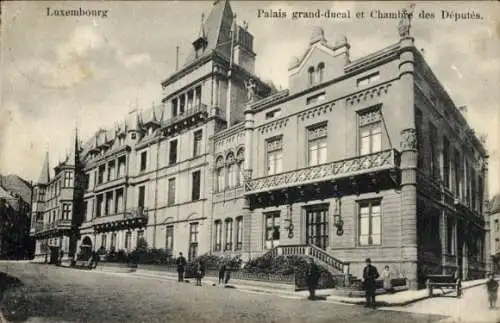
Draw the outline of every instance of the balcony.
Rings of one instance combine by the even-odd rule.
[[[319,198],[327,196],[333,192],[342,192],[342,194],[361,193],[365,191],[377,191],[386,187],[396,187],[399,183],[399,171],[400,157],[398,151],[392,149],[384,151],[305,168],[247,181],[245,185],[245,195],[254,198],[260,199],[259,203],[263,203],[262,198],[268,195],[274,201],[283,196],[289,203],[293,200],[307,199],[312,195]],[[308,198],[306,193],[310,193]]]
[[[138,208],[127,209],[125,212],[107,217],[99,217],[94,219],[94,223],[93,227],[96,232],[104,232],[120,230],[127,229],[131,229],[146,226],[148,218],[147,215],[147,211],[142,207],[136,207]]]
[[[67,220],[59,219],[54,222],[48,223],[36,223],[35,227],[31,228],[30,232],[33,236],[38,237],[60,236],[63,233],[72,229],[72,220]]]
[[[104,181],[98,184],[96,184],[94,191],[96,193],[118,186],[126,184],[128,180],[128,176],[121,176],[121,177],[109,180],[110,181]]]
[[[184,128],[186,128],[198,123],[199,122],[206,119],[208,115],[208,108],[205,104],[201,104],[197,106],[187,110],[182,114],[173,117],[169,119],[162,123],[162,129],[165,129],[166,135],[173,133]]]

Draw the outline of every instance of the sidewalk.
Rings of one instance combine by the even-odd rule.
[[[234,288],[242,290],[284,295],[293,296],[304,298],[308,297],[308,291],[294,291],[294,286],[284,284],[245,280],[238,280],[232,279],[226,288]],[[421,290],[411,290],[399,292],[392,294],[384,294],[377,296],[377,304],[384,307],[399,306],[404,306],[422,300],[430,298],[426,288]],[[346,297],[334,295],[334,289],[321,289],[316,292],[317,296],[326,300],[350,304],[362,305],[366,302],[364,297]],[[138,269],[137,271],[129,274],[140,277],[147,277],[173,280],[177,280],[177,274],[170,272],[158,272]],[[481,280],[468,281],[462,282],[462,291],[472,287],[484,284],[487,279],[479,279]],[[203,280],[203,284],[214,286],[218,285],[218,277],[206,276]],[[434,294],[438,296],[443,293],[439,290],[435,290]],[[186,280],[194,281],[194,278]]]

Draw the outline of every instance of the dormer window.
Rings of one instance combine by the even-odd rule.
[[[200,57],[203,53],[208,43],[205,37],[200,37],[192,43],[195,51],[195,56],[196,58]]]
[[[312,86],[314,83],[315,71],[314,67],[310,66],[308,70],[308,74],[309,86]]]
[[[317,102],[325,100],[325,92],[320,92],[322,93],[319,93],[307,98],[306,100],[306,104],[310,104],[317,103]]]
[[[325,64],[322,62],[320,62],[317,67],[317,77],[318,83],[322,83],[324,79],[324,74]]]
[[[370,84],[374,83],[378,81],[380,77],[379,74],[379,72],[376,72],[369,75],[358,79],[357,82],[357,86],[360,87],[366,86]]]
[[[281,109],[276,109],[271,111],[270,111],[266,113],[265,118],[267,120],[272,118],[277,117],[281,115]]]
[[[148,127],[148,136],[151,136],[153,132],[153,127],[149,126],[151,127]]]

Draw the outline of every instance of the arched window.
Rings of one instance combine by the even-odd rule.
[[[221,155],[216,161],[216,176],[217,180],[216,185],[217,183],[216,191],[223,191],[225,187],[225,182],[224,165],[223,158]]]
[[[317,73],[318,83],[322,83],[324,79],[324,74],[325,64],[322,62],[321,61],[318,65],[317,69]]]
[[[232,250],[233,238],[233,219],[231,218],[229,218],[225,220],[225,246],[224,250],[227,251]]]
[[[314,72],[315,72],[314,67],[310,66],[312,67],[309,67],[308,71],[309,83],[310,86],[314,84],[314,75],[315,77]]]
[[[237,179],[237,186],[243,185],[244,183],[244,168],[243,170],[244,164],[244,148],[240,148],[237,153],[236,161],[237,163],[237,170],[238,174]]]
[[[226,164],[228,168],[228,188],[232,188],[236,186],[237,177],[237,166],[235,162],[234,154],[230,153],[229,155],[228,153],[226,160]]]

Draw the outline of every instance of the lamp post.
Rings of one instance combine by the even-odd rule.
[[[343,229],[343,225],[344,223],[341,214],[341,201],[340,197],[336,197],[338,198],[335,198],[334,203],[333,218],[335,227],[337,228],[336,233],[338,236],[342,236],[344,232]]]

